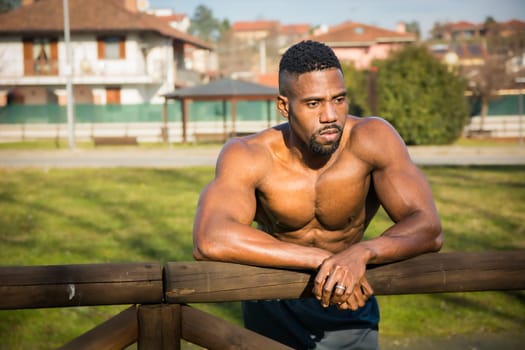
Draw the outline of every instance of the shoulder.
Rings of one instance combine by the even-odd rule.
[[[397,132],[389,122],[384,119],[379,117],[374,116],[372,117],[349,117],[353,120],[351,132],[354,137],[368,137],[378,134],[394,134],[398,136]]]
[[[226,176],[232,176],[236,178],[250,178],[255,181],[263,176],[272,164],[271,147],[271,140],[270,129],[254,135],[236,138],[229,140],[223,147],[217,160],[216,169],[216,173],[217,177]]]
[[[399,134],[391,124],[383,118],[377,117],[368,117],[364,118],[353,118],[351,123],[352,127],[350,133],[349,141],[348,145],[351,150],[356,156],[369,163],[376,166],[380,166],[391,160],[404,160],[409,158],[405,143]]]

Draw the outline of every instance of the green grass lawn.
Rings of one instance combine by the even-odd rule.
[[[38,265],[117,262],[179,261],[192,260],[191,227],[199,193],[213,175],[213,168],[180,169],[92,169],[0,170],[0,265]],[[429,167],[423,169],[431,184],[444,227],[445,239],[444,251],[476,251],[525,249],[525,166],[508,167]],[[525,292],[483,292],[379,297],[382,312],[381,333],[387,335],[446,335],[474,332],[525,331]],[[106,306],[28,310],[0,311],[0,349],[55,349],[128,306]],[[233,322],[241,322],[238,302],[198,306]],[[385,214],[381,211],[369,228],[367,237],[377,235],[390,224]]]

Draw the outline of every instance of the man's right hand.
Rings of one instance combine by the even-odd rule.
[[[349,293],[345,290],[343,293],[337,289],[334,290],[334,293],[330,301],[332,305],[333,304],[337,305],[338,308],[342,310],[347,310],[349,309],[354,311],[361,307],[363,307],[368,299],[373,295],[373,290],[369,283],[364,276],[359,283],[355,285],[354,290]]]

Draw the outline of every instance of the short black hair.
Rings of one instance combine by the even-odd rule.
[[[282,57],[279,66],[279,84],[281,94],[284,88],[282,79],[288,75],[297,75],[314,71],[318,71],[332,68],[336,68],[342,71],[341,65],[339,60],[332,49],[324,43],[310,40],[306,40],[295,44],[286,51]]]

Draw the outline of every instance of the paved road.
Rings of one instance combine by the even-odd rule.
[[[214,166],[220,150],[218,146],[205,147],[199,146],[191,148],[174,147],[170,149],[147,149],[135,147],[124,147],[70,150],[66,149],[50,150],[0,150],[0,167],[7,168],[35,167],[46,168],[104,167],[156,167],[167,168],[197,166]],[[414,161],[420,165],[513,165],[518,164],[525,165],[525,145],[513,145],[509,146],[485,147],[427,146],[409,147],[409,152]]]

